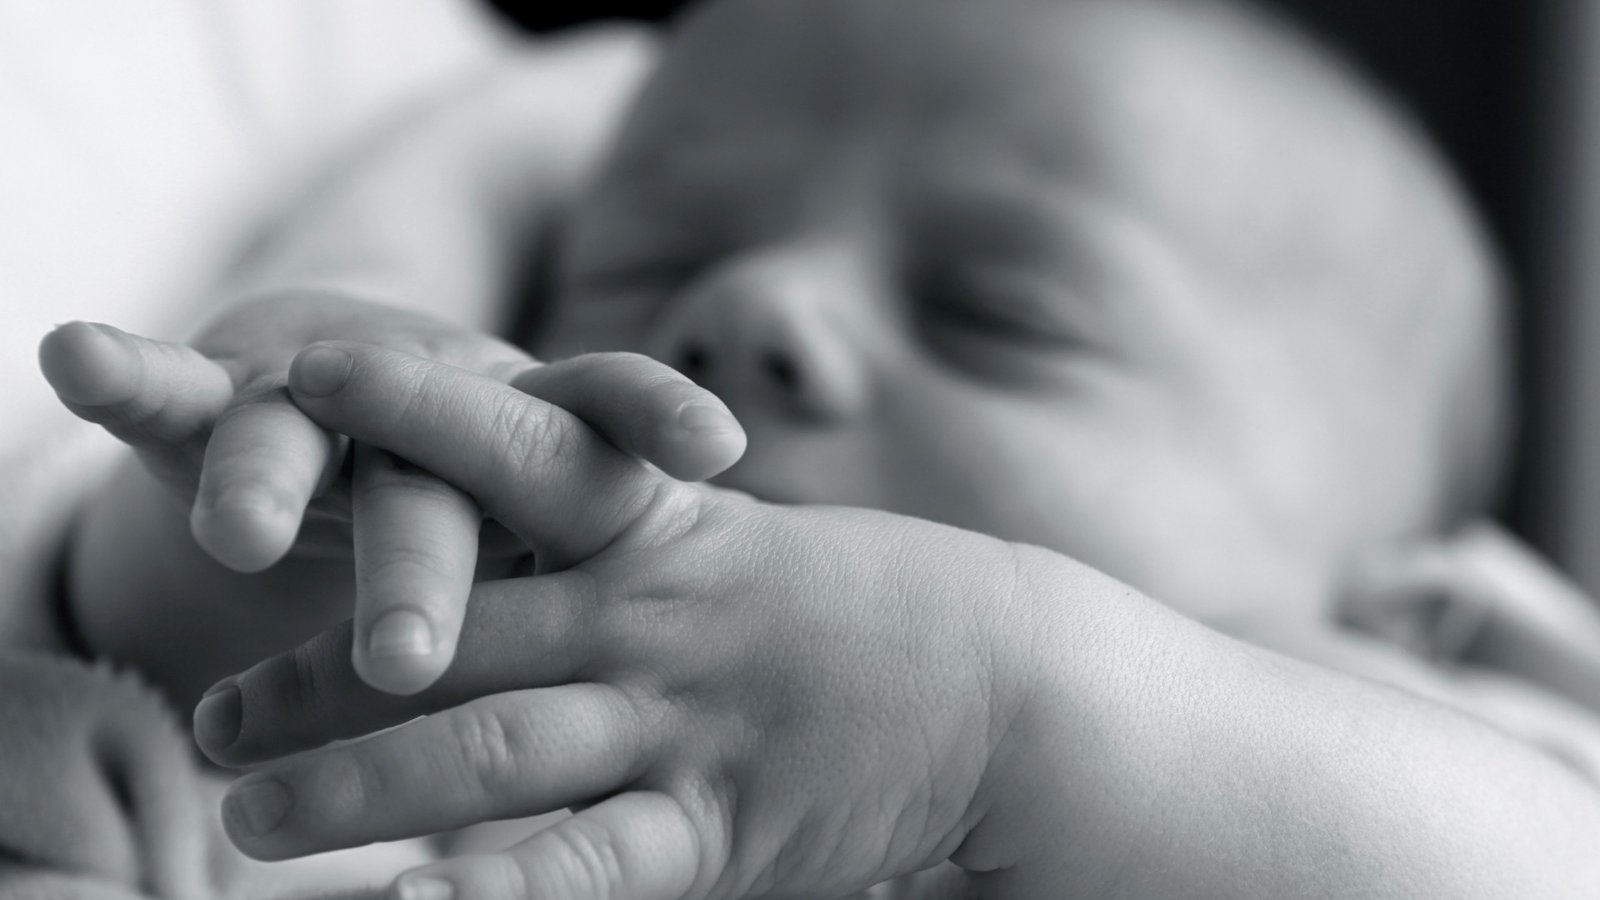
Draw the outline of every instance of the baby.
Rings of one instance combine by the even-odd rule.
[[[1061,550],[1215,625],[1321,622],[1351,560],[1384,544],[1444,532],[1480,512],[1496,476],[1503,419],[1498,324],[1501,284],[1473,218],[1437,159],[1371,92],[1295,34],[1229,4],[1007,2],[1002,4],[768,3],[720,5],[690,23],[646,89],[571,231],[561,295],[532,345],[550,359],[593,350],[633,349],[669,363],[725,400],[751,437],[748,453],[721,482],[773,501],[875,507]]]
[[[1295,32],[1232,3],[1079,0],[752,0],[709,4],[681,25],[565,232],[557,296],[521,341],[559,364],[536,370],[507,345],[332,296],[262,304],[218,325],[191,351],[79,325],[46,341],[46,373],[79,413],[120,431],[170,487],[199,490],[194,528],[212,555],[242,570],[279,563],[251,582],[262,597],[319,584],[320,596],[291,597],[300,618],[244,653],[259,658],[348,609],[348,557],[329,563],[299,526],[303,510],[338,473],[345,450],[297,417],[281,385],[288,360],[311,340],[354,338],[475,369],[570,410],[622,448],[690,480],[719,471],[749,448],[716,482],[773,503],[874,508],[1068,555],[1214,627],[1271,647],[1444,695],[1449,689],[1423,666],[1342,636],[1329,625],[1337,601],[1372,555],[1447,535],[1480,513],[1496,479],[1505,424],[1499,321],[1503,287],[1482,235],[1443,167],[1405,121]],[[431,478],[362,449],[353,488],[359,565],[362,521],[406,520],[378,566],[418,579],[395,549],[448,546],[421,585],[447,593],[470,578],[477,511],[463,496],[427,487],[402,506],[383,506],[361,480]],[[426,688],[448,662],[461,621],[424,608],[420,630],[386,630],[358,610],[356,669],[396,695]],[[128,573],[158,534],[96,525],[93,511],[77,552],[87,570],[106,557],[120,589],[73,599],[91,645],[145,640],[107,625],[129,607]],[[242,728],[237,688],[208,695],[195,721],[201,746],[226,758]],[[149,604],[182,604],[183,583],[234,578],[231,570],[175,571],[164,556],[159,590],[130,588]],[[578,534],[537,560],[539,571],[557,570],[607,546]],[[739,423],[693,387],[633,358],[573,355],[633,350],[670,365],[725,402]],[[531,570],[515,541],[497,555],[487,543],[478,576]],[[269,485],[280,503],[222,502],[239,484]],[[361,644],[389,658],[433,660],[416,671],[374,669]],[[221,675],[231,658],[193,664],[202,674],[163,676],[184,685]],[[156,500],[108,494],[100,503],[147,516]],[[130,371],[145,372],[138,391],[106,392]],[[317,547],[350,545],[337,529]],[[273,856],[297,843],[252,846]]]

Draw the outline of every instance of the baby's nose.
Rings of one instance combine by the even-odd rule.
[[[825,423],[841,421],[860,413],[868,401],[868,381],[857,343],[847,333],[848,325],[830,312],[841,299],[828,293],[827,279],[809,278],[777,266],[757,264],[709,274],[677,299],[657,337],[653,353],[727,401],[737,414],[758,403],[768,411]]]

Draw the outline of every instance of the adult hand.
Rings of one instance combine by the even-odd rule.
[[[396,453],[460,486],[534,549],[548,573],[476,586],[456,665],[432,688],[412,698],[378,696],[363,686],[339,651],[349,632],[335,632],[218,686],[197,714],[203,749],[224,764],[246,764],[398,725],[367,739],[265,764],[236,783],[224,808],[231,836],[248,854],[277,858],[585,804],[592,806],[501,855],[453,861],[407,877],[443,881],[462,897],[724,897],[801,892],[837,895],[983,847],[1004,846],[1013,864],[1036,839],[986,838],[995,792],[1016,790],[1023,770],[990,764],[1012,756],[1037,634],[1012,599],[1029,554],[991,538],[911,519],[858,510],[777,507],[724,491],[669,480],[609,445],[570,413],[491,380],[393,352],[349,344],[321,344],[298,356],[288,382],[294,401],[323,426]],[[220,741],[212,716],[224,717],[233,734]]]
[[[1600,877],[1589,837],[1600,824],[1594,792],[1559,766],[1482,724],[1404,694],[1224,639],[1057,555],[914,520],[863,511],[768,506],[710,488],[675,483],[612,451],[570,414],[468,373],[369,348],[319,345],[301,354],[290,377],[294,399],[315,421],[415,460],[472,494],[553,566],[547,574],[478,586],[456,666],[432,689],[413,698],[375,697],[341,661],[339,632],[219,685],[210,714],[230,713],[228,739],[203,742],[216,760],[243,764],[398,725],[361,741],[267,762],[233,785],[223,812],[232,838],[252,855],[278,857],[585,803],[583,811],[501,854],[453,860],[409,872],[395,884],[401,898],[836,896],[948,858],[967,871],[973,893],[1022,900],[1070,895],[1279,897],[1317,882],[1353,898],[1403,889],[1408,896],[1593,896]]]

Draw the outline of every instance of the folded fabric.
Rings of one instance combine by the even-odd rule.
[[[161,698],[131,675],[42,652],[0,653],[0,895],[10,900],[127,900],[138,898],[173,900],[275,900],[282,898],[367,898],[401,870],[434,857],[426,842],[385,845],[286,863],[261,864],[239,855],[223,835],[217,810],[222,781],[202,771],[189,738]]]
[[[20,654],[0,658],[0,721],[7,723],[0,737],[0,848],[17,863],[141,890],[158,897],[199,898],[209,893],[206,822],[202,814],[201,794],[186,745],[170,713],[151,692],[103,667],[89,667],[51,656]]]

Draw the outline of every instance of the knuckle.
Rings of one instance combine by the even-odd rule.
[[[300,720],[304,714],[316,710],[327,693],[328,679],[323,670],[320,656],[311,644],[302,644],[291,651],[287,658],[286,694],[283,699],[291,714],[291,720]]]
[[[364,547],[359,551],[358,564],[363,587],[385,600],[384,609],[392,608],[392,602],[413,594],[428,595],[431,584],[417,585],[418,579],[430,576],[446,576],[453,570],[441,553],[424,544],[417,547],[389,545],[376,548]]]
[[[637,507],[629,512],[640,536],[648,536],[651,543],[658,545],[684,536],[699,526],[705,513],[700,494],[692,488],[672,480],[659,478],[653,480],[638,494]]]
[[[428,421],[436,418],[439,412],[456,404],[459,398],[455,397],[448,381],[442,377],[438,366],[423,358],[402,358],[391,360],[396,364],[387,375],[392,381],[391,389],[396,391],[398,402],[393,406],[394,422]]]
[[[509,448],[513,457],[529,470],[541,470],[552,461],[565,458],[574,450],[575,434],[571,421],[551,407],[526,401],[521,398],[509,398],[498,407],[495,416],[495,432],[501,439],[501,445]]]
[[[413,541],[385,540],[360,544],[358,563],[363,581],[383,585],[382,595],[419,595],[424,601],[437,592],[437,579],[459,576],[470,577],[475,559],[464,559],[453,555],[451,545],[441,541]],[[424,607],[431,607],[436,604],[429,602]],[[420,578],[424,583],[416,583]]]
[[[523,764],[526,741],[517,722],[507,717],[505,711],[496,707],[468,707],[458,724],[458,746],[462,747],[461,770],[456,775],[466,786],[494,794],[523,781]]]
[[[491,897],[512,898],[551,896],[560,896],[539,892],[533,889],[532,882],[521,858],[514,855],[504,854],[484,857],[484,875],[489,889],[483,896]]]
[[[307,799],[316,806],[308,818],[327,826],[331,832],[341,831],[344,825],[364,818],[382,798],[390,796],[383,768],[352,749],[331,751],[318,759],[308,784]]]
[[[544,880],[549,883],[536,886],[549,890],[551,896],[614,897],[619,895],[626,879],[623,855],[614,836],[600,825],[580,817],[568,820],[567,827],[552,829],[548,871]]]
[[[178,417],[170,414],[176,402],[169,394],[149,399],[139,398],[107,411],[109,423],[121,428],[135,441],[147,441],[164,444],[177,443],[189,437],[188,430],[175,422]]]

